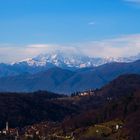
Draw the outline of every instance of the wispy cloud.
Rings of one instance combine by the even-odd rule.
[[[73,52],[78,53],[77,48],[67,45],[65,47],[65,45],[49,44],[31,44],[23,45],[7,44],[0,44],[0,63],[3,62],[9,63],[22,60],[22,59],[31,58],[43,53],[46,53],[51,52],[55,50],[58,50],[66,52]]]
[[[95,23],[96,22],[92,21],[87,24],[89,25],[95,25]]]
[[[127,35],[115,38],[103,40],[90,42],[89,43],[81,44],[82,45],[81,48],[82,48],[81,50],[88,55],[93,56],[107,57],[108,56],[115,57],[126,56],[130,56],[135,55],[140,52],[140,34],[135,34],[137,35]]]
[[[11,62],[21,60],[29,57],[33,57],[41,53],[45,53],[56,50],[60,50],[65,52],[80,53],[86,54],[86,55],[94,57],[107,57],[111,56],[111,57],[130,56],[135,55],[138,53],[140,53],[140,34],[136,34],[132,35],[126,35],[114,38],[97,41],[94,41],[82,43],[68,44],[64,45],[54,44],[33,44],[21,45],[5,44],[1,44],[0,47],[0,62]]]

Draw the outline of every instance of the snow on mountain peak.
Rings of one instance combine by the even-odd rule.
[[[93,67],[101,65],[106,63],[117,62],[132,62],[136,60],[140,59],[140,54],[136,55],[137,56],[125,57],[120,57],[116,58],[112,57],[98,58],[95,57],[95,58],[79,54],[73,53],[74,54],[67,52],[55,51],[53,52],[48,53],[44,54],[41,54],[33,58],[29,58],[18,62],[19,63],[25,63],[30,66],[45,66],[49,63],[62,68],[78,68]]]

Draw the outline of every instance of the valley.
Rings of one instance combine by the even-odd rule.
[[[0,0],[0,140],[140,140],[140,0]]]
[[[1,109],[0,107],[1,115],[1,119],[0,126],[3,130],[7,121],[8,121],[10,127],[6,135],[4,134],[0,136],[1,138],[5,137],[5,140],[11,137],[11,140],[17,137],[17,131],[18,133],[18,138],[25,140],[27,139],[40,140],[46,139],[47,140],[65,140],[69,139],[82,140],[104,140],[124,140],[139,139],[139,122],[140,94],[140,75],[131,74],[129,75],[123,75],[114,80],[107,85],[102,88],[97,90],[74,93],[70,96],[62,95],[55,94],[47,92],[39,91],[35,93],[1,93],[0,96]],[[14,132],[10,132],[10,128],[14,128]]]

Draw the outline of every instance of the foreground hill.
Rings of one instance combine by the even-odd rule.
[[[68,135],[72,133],[73,134],[75,139],[80,140],[134,140],[139,140],[140,138],[140,123],[139,119],[140,115],[140,75],[134,75],[124,75],[119,77],[103,88],[97,91],[96,90],[96,95],[101,97],[103,102],[102,107],[98,108],[88,108],[86,112],[85,111],[81,114],[69,119],[64,121],[62,126],[63,130],[65,127],[66,134]]]
[[[126,74],[128,75],[123,75],[114,80],[99,90],[93,91],[91,95],[83,96],[79,93],[72,97],[69,97],[46,92],[42,92],[26,94],[8,93],[0,93],[0,127],[3,128],[6,121],[9,121],[10,127],[18,127],[20,128],[25,127],[22,130],[22,137],[25,137],[24,133],[28,132],[32,133],[29,135],[37,138],[36,131],[40,131],[39,135],[44,137],[47,139],[58,139],[63,140],[75,138],[77,140],[119,140],[139,140],[140,136],[140,124],[139,120],[140,114],[140,75],[132,74]],[[117,130],[115,125],[119,125],[119,128]],[[87,93],[91,93],[88,90]],[[27,130],[34,129],[31,131]],[[38,123],[43,122],[45,123]],[[25,126],[30,125],[32,126]]]
[[[114,97],[114,98],[116,97],[117,98],[130,95],[134,93],[135,92],[140,90],[140,75],[134,74],[124,74],[126,75],[122,75],[120,76],[116,79],[112,81],[108,84],[102,88],[98,91],[98,95],[100,95],[106,97]]]
[[[65,116],[69,115],[73,112],[75,112],[71,106],[66,106],[56,103],[50,100],[53,100],[64,97],[64,96],[48,92],[44,92],[40,91],[39,92],[31,93],[24,93],[20,94],[16,93],[0,93],[0,128],[2,128],[5,126],[5,122],[8,121],[12,127],[16,127],[16,126],[20,127],[24,126],[28,124],[31,124],[45,120],[55,121],[62,120]]]
[[[84,91],[84,90],[100,88],[119,76],[123,74],[140,74],[140,61],[135,61],[137,62],[127,63],[111,63],[107,64],[97,67],[91,68],[87,68],[74,71],[63,69],[57,67],[51,68],[42,72],[41,72],[34,74],[25,73],[21,75],[16,76],[12,76],[0,78],[0,91],[25,92],[31,92],[39,90],[45,90],[59,93],[68,94],[78,91]]]

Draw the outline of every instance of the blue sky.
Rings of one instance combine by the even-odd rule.
[[[70,48],[79,49],[83,52],[89,55],[96,56],[109,56],[111,53],[108,52],[117,51],[111,54],[114,56],[125,55],[126,47],[130,47],[128,51],[133,47],[134,53],[128,55],[132,55],[140,51],[139,47],[140,43],[140,0],[0,0],[0,56],[1,62],[5,62],[9,61],[8,59],[15,61],[27,57],[31,57],[38,54],[48,50],[48,48]],[[104,49],[103,53],[99,52],[100,48]],[[15,52],[19,54],[15,57]],[[93,51],[88,52],[89,49]],[[25,53],[25,49],[27,50]]]

